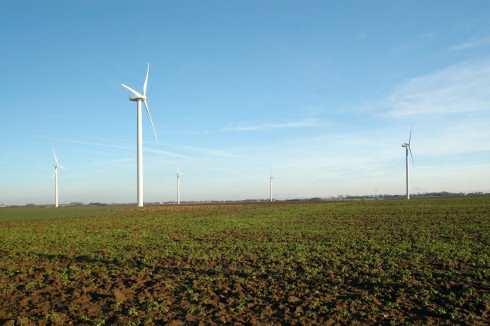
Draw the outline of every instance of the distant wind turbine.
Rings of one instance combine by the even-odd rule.
[[[54,147],[52,147],[54,158],[54,172],[53,176],[55,180],[55,207],[57,207],[59,206],[58,197],[58,167],[65,169],[62,165],[58,162],[56,154],[54,150]]]
[[[406,154],[406,199],[408,200],[410,199],[409,186],[409,168],[408,157],[410,152],[410,154],[412,162],[413,167],[414,165],[413,156],[411,150],[411,143],[412,125],[410,131],[409,139],[408,143],[405,143],[401,145],[401,146],[405,148]]]
[[[272,192],[272,178],[273,180],[272,171],[271,174],[269,178],[270,180],[269,189],[270,195],[270,199],[271,203],[273,201]]]
[[[180,204],[180,175],[181,175],[179,167],[177,165],[177,171],[176,175],[177,179],[177,204]]]
[[[135,95],[133,96],[129,96],[130,101],[137,101],[137,202],[139,207],[143,207],[143,161],[142,154],[143,156],[142,141],[142,115],[141,102],[143,102],[145,106],[148,115],[154,132],[156,142],[158,143],[158,141],[156,133],[147,102],[146,94],[149,71],[149,63],[148,63],[146,76],[143,87],[143,95],[124,84],[120,84],[125,88]]]

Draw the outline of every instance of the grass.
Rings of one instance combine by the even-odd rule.
[[[424,324],[432,322],[485,324],[490,308],[489,283],[490,197],[315,203],[240,205],[151,206],[141,209],[127,207],[0,208],[0,301],[7,302],[0,310],[0,322],[22,317],[38,323],[49,323],[54,318],[61,321],[98,324],[184,321],[191,324],[201,321],[207,323],[255,322],[324,324],[330,320],[344,323],[381,324],[403,323]]]

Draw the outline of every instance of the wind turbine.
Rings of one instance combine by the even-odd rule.
[[[65,169],[62,165],[58,162],[56,154],[54,150],[54,147],[52,147],[54,158],[54,172],[53,176],[55,180],[55,207],[57,207],[59,206],[58,199],[58,167]]]
[[[181,175],[179,167],[177,165],[177,171],[176,175],[177,179],[177,203],[179,206],[180,202],[180,175]]]
[[[272,195],[272,178],[273,180],[272,171],[271,174],[269,177],[270,182],[269,186],[270,198],[270,202],[274,201],[273,200]]]
[[[410,152],[410,154],[412,162],[413,167],[414,165],[413,156],[411,150],[411,143],[412,125],[410,131],[409,139],[408,143],[405,143],[400,146],[405,147],[406,155],[406,199],[408,200],[410,199],[409,186],[409,168],[408,157]]]
[[[128,86],[121,83],[121,85],[135,95],[133,96],[129,96],[129,100],[137,102],[137,199],[138,207],[143,207],[143,161],[142,154],[143,156],[142,141],[142,116],[141,101],[145,105],[147,113],[149,117],[154,133],[156,142],[158,143],[156,132],[154,126],[149,109],[146,95],[148,78],[149,70],[149,63],[148,63],[146,76],[143,87],[143,94],[139,93]]]

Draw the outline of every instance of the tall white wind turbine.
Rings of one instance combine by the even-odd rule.
[[[411,143],[412,125],[410,131],[409,139],[408,143],[405,143],[400,146],[405,147],[406,155],[406,199],[408,200],[410,199],[409,184],[409,165],[408,160],[409,152],[411,157],[412,163],[412,165],[414,165],[413,156],[411,150]]]
[[[54,172],[53,176],[55,181],[55,207],[57,207],[59,206],[58,195],[58,168],[61,167],[59,168],[66,169],[58,162],[56,154],[54,150],[54,147],[52,147],[54,158]]]
[[[143,156],[142,141],[142,116],[141,101],[145,105],[146,111],[148,115],[153,129],[156,142],[158,143],[156,132],[154,126],[149,109],[146,96],[147,86],[149,71],[149,63],[148,63],[146,76],[143,87],[143,94],[139,93],[128,86],[123,84],[120,84],[125,88],[129,90],[135,96],[129,96],[130,101],[134,101],[137,102],[137,202],[139,207],[143,207],[143,161],[142,154]]]
[[[180,175],[181,175],[179,167],[177,165],[177,171],[176,175],[177,179],[177,203],[179,206],[180,202]]]
[[[270,180],[269,185],[270,201],[271,202],[273,201],[272,192],[272,179],[273,181],[272,171],[271,174],[269,177],[269,182]]]

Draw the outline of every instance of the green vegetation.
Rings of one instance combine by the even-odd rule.
[[[459,198],[316,203],[224,205],[154,206],[139,209],[131,207],[0,208],[0,303],[0,322],[26,322],[63,324],[70,321],[89,324],[140,324],[181,320],[186,323],[254,323],[258,322],[316,324],[331,322],[370,324],[486,323],[490,312],[489,255],[490,229],[490,197]]]

